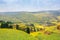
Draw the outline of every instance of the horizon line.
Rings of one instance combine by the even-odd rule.
[[[54,11],[54,9],[53,10],[51,9],[49,10],[45,10],[33,11],[22,11],[24,10],[16,11],[0,11],[1,12],[35,12],[46,11]],[[56,10],[60,10],[60,9],[55,9]]]

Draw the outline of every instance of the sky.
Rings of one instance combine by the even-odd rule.
[[[0,12],[4,12],[9,11],[7,12],[14,11],[37,11],[50,10],[56,10],[60,9],[60,0],[0,0]]]

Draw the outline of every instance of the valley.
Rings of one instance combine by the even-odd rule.
[[[60,11],[57,10],[39,11],[39,12],[0,12],[0,40],[4,40],[5,39],[5,40],[60,40]],[[8,39],[6,39],[8,37]],[[8,35],[10,35],[8,36]],[[1,38],[1,37],[3,37]],[[2,39],[2,38],[4,38]],[[15,39],[15,38],[17,38]],[[4,34],[3,33],[4,33]],[[7,35],[7,36],[6,35]],[[5,37],[6,36],[6,37]],[[12,38],[13,37],[13,38]],[[10,38],[10,39],[9,39]],[[32,39],[31,39],[32,38]]]

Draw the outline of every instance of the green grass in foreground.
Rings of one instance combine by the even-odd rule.
[[[54,33],[50,35],[46,35],[44,34],[45,35],[40,34],[37,36],[38,40],[60,40],[60,34],[58,33]]]
[[[39,33],[36,37],[36,38],[32,36],[31,36],[28,34],[24,32],[19,30],[9,29],[0,29],[0,40],[60,40],[60,34],[58,33],[52,33],[51,35],[41,34]]]
[[[36,40],[36,39],[32,37],[28,34],[19,30],[9,29],[0,29],[0,40]]]

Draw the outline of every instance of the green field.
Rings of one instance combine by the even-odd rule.
[[[12,29],[0,29],[0,40],[37,40],[28,34],[24,32]]]
[[[13,29],[0,29],[0,40],[60,40],[60,34],[58,33],[53,33],[50,35],[43,34],[39,33],[38,35],[34,37],[22,31]]]
[[[44,35],[46,34],[41,35],[43,34],[37,34],[39,35],[35,37],[39,39],[37,40],[60,40],[60,34],[58,33],[54,33],[50,35]]]

